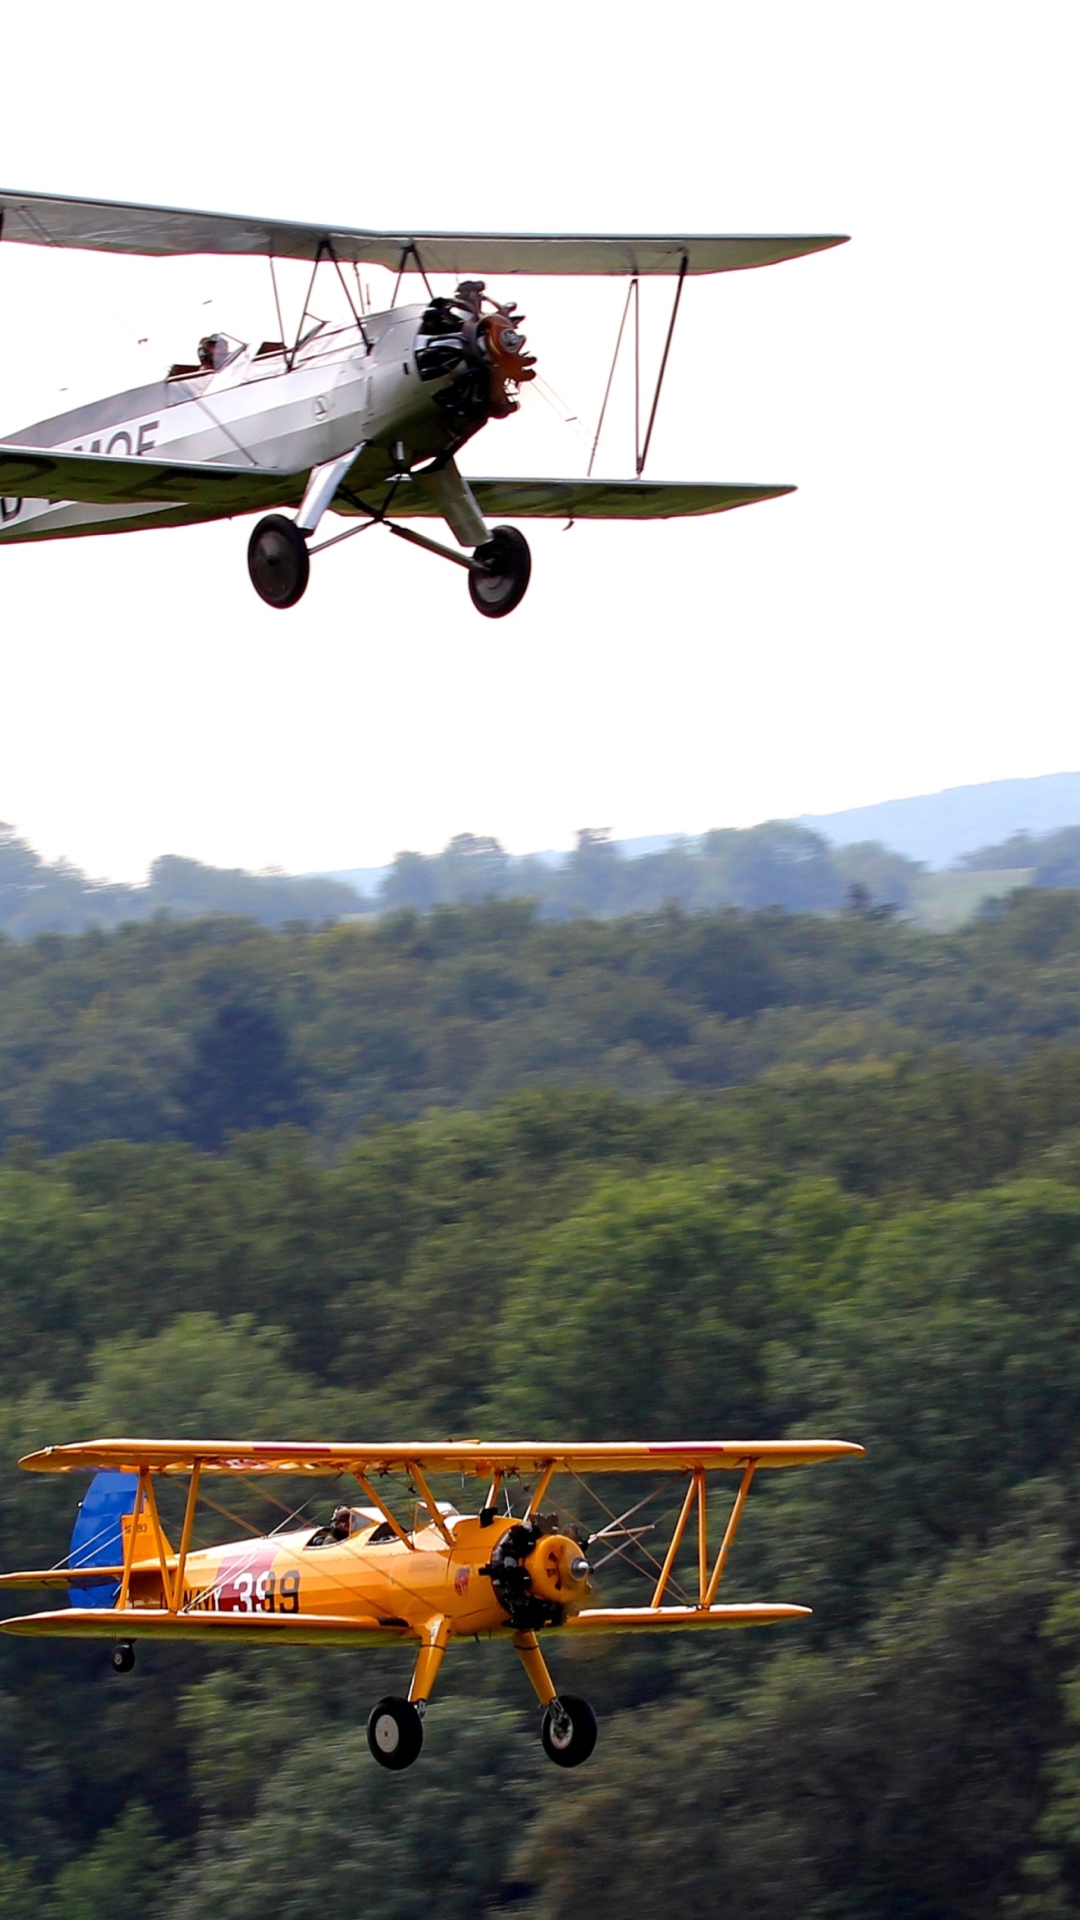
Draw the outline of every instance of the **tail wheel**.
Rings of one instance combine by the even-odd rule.
[[[595,1712],[586,1700],[571,1695],[563,1695],[554,1700],[545,1712],[541,1732],[541,1738],[545,1753],[554,1764],[564,1768],[576,1767],[589,1758],[595,1748],[598,1730]]]
[[[488,618],[500,618],[511,612],[520,604],[528,587],[531,573],[531,555],[527,541],[517,528],[501,526],[494,528],[490,539],[475,551],[475,557],[484,570],[469,572],[469,590],[474,606]]]
[[[310,557],[305,539],[295,524],[283,515],[273,514],[261,519],[252,532],[248,547],[248,570],[254,589],[268,605],[280,609],[290,608],[299,601],[307,587],[310,570]]]
[[[367,1725],[368,1745],[374,1759],[387,1770],[405,1770],[417,1759],[423,1744],[423,1728],[420,1714],[412,1703],[402,1698],[390,1696],[379,1701],[370,1714]]]
[[[125,1674],[131,1672],[135,1665],[135,1650],[129,1642],[117,1644],[112,1650],[110,1658],[113,1670],[119,1674]]]

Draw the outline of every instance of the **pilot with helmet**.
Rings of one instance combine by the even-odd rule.
[[[230,351],[228,337],[218,332],[203,337],[199,342],[197,353],[199,365],[203,371],[212,372],[219,370],[227,363]]]

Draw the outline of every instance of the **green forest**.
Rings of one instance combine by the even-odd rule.
[[[1026,890],[948,936],[921,932],[859,900],[831,916],[763,910],[550,921],[519,900],[393,912],[350,925],[273,931],[242,919],[167,920],[0,946],[0,1566],[50,1565],[65,1555],[78,1492],[15,1467],[32,1447],[113,1432],[340,1438],[823,1434],[862,1441],[865,1460],[772,1476],[753,1493],[725,1582],[727,1598],[807,1603],[811,1620],[755,1633],[551,1644],[555,1682],[597,1706],[601,1740],[586,1767],[564,1776],[543,1759],[533,1698],[508,1646],[457,1648],[445,1663],[416,1768],[388,1776],[370,1761],[364,1727],[372,1701],[408,1682],[407,1654],[143,1647],[133,1676],[112,1673],[106,1644],[0,1639],[0,1912],[6,1920],[265,1920],[495,1920],[649,1920],[667,1908],[740,1920],[1052,1920],[1080,1903],[1080,894]],[[636,1576],[617,1560],[598,1576],[602,1600],[630,1604]],[[281,1518],[242,1486],[227,1501],[251,1525]],[[327,1482],[310,1511],[324,1519],[337,1489]]]

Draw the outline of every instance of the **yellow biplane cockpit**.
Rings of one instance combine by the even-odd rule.
[[[316,1529],[306,1544],[306,1550],[316,1549],[363,1535],[364,1547],[384,1544],[401,1537],[377,1509],[361,1506],[339,1506],[334,1511],[328,1523]],[[440,1501],[435,1504],[443,1521],[453,1522],[461,1517],[457,1509],[450,1503]],[[417,1512],[413,1532],[430,1523],[430,1515],[422,1505]]]

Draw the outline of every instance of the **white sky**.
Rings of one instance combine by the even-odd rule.
[[[385,8],[75,6],[6,13],[0,181],[5,186],[373,225],[525,230],[849,231],[852,245],[812,260],[688,284],[648,471],[656,477],[798,482],[798,494],[708,521],[640,527],[533,527],[534,581],[520,610],[499,623],[475,615],[460,572],[375,533],[324,556],[300,607],[278,614],[257,601],[245,572],[248,521],[0,552],[0,818],[97,873],[136,878],[159,852],[294,870],[376,864],[406,846],[435,851],[456,831],[493,832],[513,851],[569,844],[580,825],[610,825],[619,836],[734,824],[1080,764],[1075,529],[1077,514],[1076,62],[1080,15],[1065,1],[921,0],[896,8],[844,0],[572,5],[556,0],[486,10],[426,0]],[[274,333],[268,274],[259,263],[132,261],[0,246],[0,432],[159,373],[212,324],[249,336]],[[513,282],[542,371],[584,423],[595,423],[623,294],[620,282]],[[582,433],[534,397],[518,419],[491,426],[462,459],[471,472],[582,473]],[[596,470],[631,472],[631,428],[625,387]],[[645,291],[654,349],[668,283]]]

